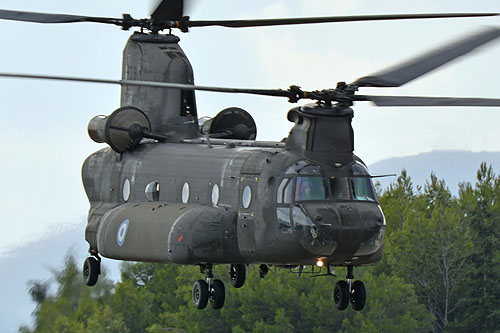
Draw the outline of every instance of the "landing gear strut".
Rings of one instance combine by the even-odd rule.
[[[98,277],[101,272],[100,263],[101,263],[101,259],[96,251],[92,249],[88,251],[92,254],[85,259],[83,267],[83,275],[85,283],[89,286],[93,286],[97,283]]]
[[[192,294],[193,302],[196,308],[200,309],[204,309],[207,305],[209,301],[213,309],[219,309],[223,307],[225,300],[225,289],[224,284],[221,280],[213,278],[213,268],[211,264],[205,265],[200,265],[200,269],[202,273],[205,273],[206,277],[206,281],[200,279],[195,282],[193,288]]]
[[[353,281],[354,278],[353,273],[353,267],[348,265],[347,281],[338,281],[335,286],[334,291],[334,301],[337,309],[341,310],[345,310],[350,302],[353,310],[358,311],[362,310],[364,308],[366,301],[366,290],[363,282],[359,280]]]

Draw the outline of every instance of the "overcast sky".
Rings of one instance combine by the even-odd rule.
[[[193,28],[189,34],[176,33],[181,37],[181,45],[194,66],[195,84],[257,88],[285,88],[294,83],[306,89],[333,88],[338,81],[352,82],[359,77],[371,74],[445,42],[474,31],[485,25],[498,25],[500,18],[322,24],[312,26],[256,28],[251,29]],[[89,206],[81,182],[81,166],[87,155],[105,146],[92,143],[86,132],[87,123],[94,115],[109,114],[119,106],[119,87],[87,84],[0,79],[1,153],[0,173],[3,179],[0,194],[2,205],[0,212],[0,251],[71,224],[80,224],[83,231]],[[459,149],[477,151],[499,151],[500,109],[450,108],[378,108],[360,102],[354,109],[355,152],[369,164],[388,157],[412,155],[437,149]],[[121,75],[121,56],[123,47],[130,33],[113,26],[86,23],[47,25],[2,21],[0,25],[0,71],[119,79]],[[498,1],[420,1],[260,0],[237,2],[233,0],[204,1],[198,0],[188,13],[193,19],[220,19],[438,12],[500,12]],[[445,96],[500,97],[500,43],[495,43],[399,89],[363,89],[362,93]],[[257,122],[258,140],[280,140],[287,135],[292,125],[286,119],[286,112],[294,106],[281,99],[239,95],[227,95],[197,92],[198,114],[212,116],[225,107],[240,106],[249,111]],[[2,0],[0,7],[6,9],[117,17],[126,12],[136,17],[147,17],[153,6],[148,1],[116,0],[59,1],[53,0]]]

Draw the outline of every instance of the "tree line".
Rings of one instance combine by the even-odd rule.
[[[21,326],[20,332],[202,332],[211,331],[230,332],[496,332],[500,327],[500,176],[495,175],[491,167],[484,162],[478,170],[476,184],[460,183],[458,196],[452,195],[444,182],[432,174],[423,187],[413,185],[410,176],[403,170],[395,182],[378,194],[387,222],[384,244],[384,258],[378,265],[356,269],[356,276],[366,284],[368,294],[366,307],[360,313],[350,309],[343,311],[336,310],[332,297],[335,280],[330,277],[311,277],[304,274],[300,277],[284,269],[273,268],[265,278],[260,278],[258,267],[250,265],[247,270],[247,280],[243,289],[226,288],[226,305],[220,310],[206,309],[201,311],[191,306],[191,283],[201,276],[198,267],[144,263],[124,263],[121,268],[121,281],[114,283],[102,274],[96,286],[89,288],[83,282],[82,273],[73,256],[68,255],[62,269],[55,270],[51,281],[29,281],[29,293],[36,305],[33,314],[33,327]],[[214,274],[230,286],[227,265],[215,266]],[[346,275],[346,268],[336,268],[335,273],[340,279]]]

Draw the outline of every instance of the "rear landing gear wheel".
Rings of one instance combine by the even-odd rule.
[[[193,302],[196,308],[200,309],[200,310],[205,308],[206,307],[208,303],[209,295],[208,285],[205,281],[200,279],[195,282],[193,287],[192,296]]]
[[[334,289],[334,301],[337,309],[340,310],[345,310],[347,307],[349,303],[349,288],[347,282],[342,280],[337,282]]]
[[[232,264],[230,265],[229,274],[231,283],[233,287],[238,288],[242,287],[244,284],[246,277],[246,268],[244,264]]]
[[[356,311],[359,311],[363,309],[365,305],[366,301],[366,290],[363,282],[358,280],[352,283],[350,295],[350,300],[352,308]]]
[[[221,280],[215,279],[212,283],[210,287],[210,302],[213,309],[219,309],[223,307],[225,300],[225,288],[224,284]]]
[[[94,286],[96,283],[98,279],[98,275],[100,274],[100,262],[94,257],[89,257],[85,259],[83,267],[83,274],[84,280],[87,286]]]

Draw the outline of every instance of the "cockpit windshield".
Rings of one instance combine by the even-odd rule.
[[[369,172],[363,164],[356,162],[352,165],[351,174],[343,176],[331,176],[322,174],[320,167],[305,161],[298,161],[289,167],[285,173],[285,176],[279,186],[277,192],[277,204],[284,205],[299,201],[321,200],[348,201],[377,201],[376,195],[373,186]]]
[[[319,200],[323,200],[327,199],[328,190],[325,184],[323,177],[315,176],[298,176],[296,179],[295,201]]]
[[[352,177],[351,180],[352,195],[354,200],[361,200],[376,201],[376,197],[371,180],[371,178],[367,177]]]

